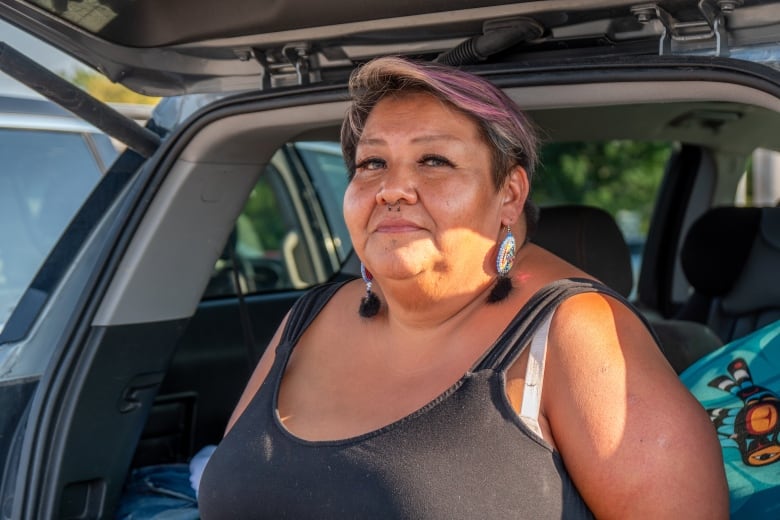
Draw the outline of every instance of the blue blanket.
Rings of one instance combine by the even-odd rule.
[[[699,360],[681,374],[681,379],[709,413],[720,440],[730,492],[732,518],[780,518],[780,320],[729,344]]]

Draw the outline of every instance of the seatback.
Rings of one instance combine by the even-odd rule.
[[[612,216],[600,208],[580,205],[541,206],[539,224],[531,241],[550,251],[596,278],[625,297],[631,294],[633,282],[630,252],[622,233]],[[690,321],[649,318],[649,322],[657,334],[664,354],[676,372],[680,373],[696,360],[720,347],[723,342],[704,324]]]
[[[742,337],[780,318],[780,207],[755,208],[735,207],[717,207],[706,212],[691,226],[683,244],[681,260],[683,270],[694,291],[677,316],[681,319],[696,321],[707,325],[725,342]]]

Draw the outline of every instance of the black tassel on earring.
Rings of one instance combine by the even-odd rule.
[[[499,302],[507,298],[513,288],[512,283],[510,278],[505,276],[499,276],[487,299],[488,303],[494,303]]]
[[[511,279],[508,275],[512,267],[516,253],[516,242],[510,228],[507,225],[507,234],[501,243],[498,250],[496,261],[496,267],[498,274],[497,281],[487,298],[488,303],[494,303],[499,302],[507,298],[513,288]]]
[[[381,303],[379,299],[372,290],[373,275],[368,271],[361,262],[361,274],[363,279],[366,284],[366,295],[361,300],[359,311],[359,316],[366,318],[370,318],[376,315],[380,309]]]

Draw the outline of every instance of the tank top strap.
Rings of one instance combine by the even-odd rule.
[[[606,286],[594,280],[582,278],[567,278],[554,281],[538,290],[520,310],[501,335],[492,348],[479,365],[478,369],[489,369],[502,372],[512,365],[522,353],[531,340],[536,331],[555,310],[561,302],[574,295],[589,292],[597,292],[604,293],[624,301],[622,296]]]
[[[277,349],[291,349],[298,341],[304,332],[309,326],[336,292],[347,283],[352,280],[348,280],[341,282],[334,282],[316,286],[305,293],[296,301],[290,310],[287,322]]]

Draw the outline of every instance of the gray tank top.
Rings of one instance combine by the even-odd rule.
[[[505,394],[505,373],[529,343],[534,334],[566,297],[585,292],[601,292],[623,299],[605,286],[584,278],[555,281],[535,294],[473,369],[432,402],[404,418],[378,430],[344,440],[311,442],[294,437],[282,426],[276,410],[277,394],[290,353],[305,330],[341,284],[328,285],[313,289],[295,304],[280,342],[273,367],[244,413],[214,452],[204,472],[198,497],[202,519],[380,519],[494,519],[593,518],[570,478],[559,455],[534,430],[535,417],[525,421],[514,411]]]

